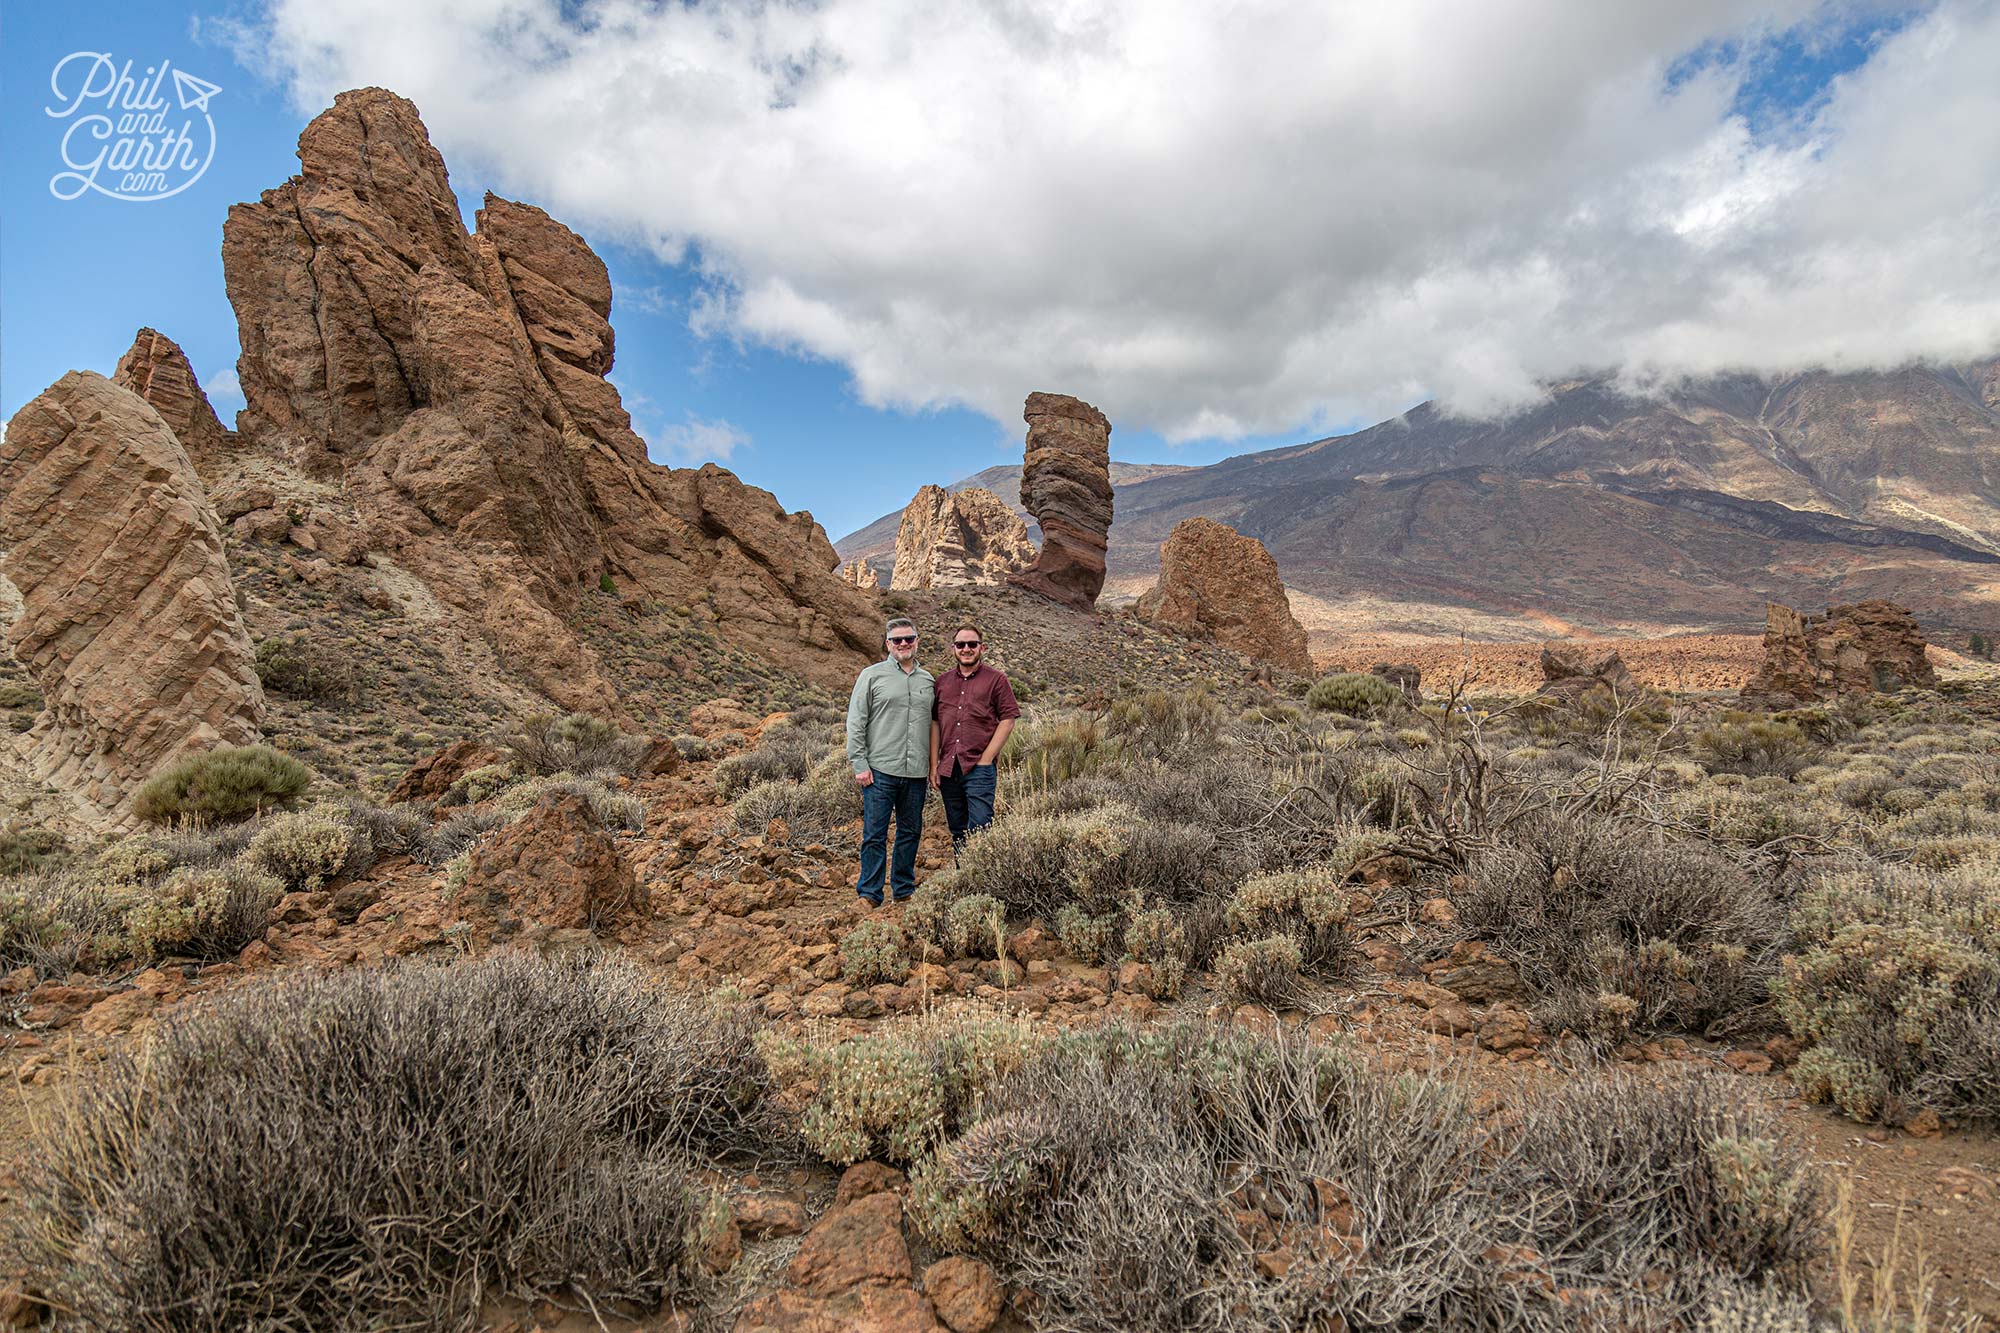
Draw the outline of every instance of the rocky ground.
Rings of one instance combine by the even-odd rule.
[[[902,984],[851,985],[841,980],[841,936],[872,913],[854,894],[853,826],[824,843],[794,836],[780,823],[742,831],[713,785],[713,762],[695,762],[668,776],[615,784],[644,807],[644,831],[607,834],[544,806],[476,853],[467,878],[395,857],[352,881],[285,897],[267,934],[232,961],[206,966],[169,962],[135,973],[36,980],[24,969],[0,981],[0,1070],[12,1074],[0,1110],[9,1165],[0,1183],[0,1222],[19,1220],[14,1184],[36,1124],[109,1053],[144,1041],[154,1027],[219,995],[287,974],[474,953],[513,943],[552,954],[606,948],[640,964],[666,987],[739,991],[776,1023],[828,1042],[939,1008],[970,1004],[1031,1015],[1038,1023],[1069,1027],[1116,1015],[1142,1022],[1188,1013],[1348,1040],[1383,1067],[1430,1070],[1474,1085],[1482,1113],[1493,1116],[1574,1069],[1518,1003],[1526,998],[1511,967],[1475,942],[1427,948],[1453,935],[1450,903],[1426,897],[1389,863],[1351,899],[1366,966],[1350,980],[1316,990],[1301,1009],[1232,1005],[1195,984],[1168,1006],[1154,1000],[1145,966],[1093,967],[1068,959],[1043,922],[1016,926],[1006,941],[1007,958],[921,963]],[[737,1329],[1025,1328],[982,1263],[927,1254],[902,1224],[901,1173],[867,1162],[842,1174],[807,1170],[730,1179],[735,1223],[714,1262],[737,1283]],[[1988,1133],[1867,1129],[1799,1101],[1783,1067],[1795,1050],[1782,1039],[1741,1049],[1680,1038],[1621,1046],[1613,1060],[1661,1079],[1694,1069],[1722,1071],[1774,1106],[1828,1174],[1853,1180],[1857,1254],[1922,1245],[1945,1308],[2000,1319],[2000,1142]],[[600,1327],[589,1312],[493,1304],[486,1327],[513,1332]],[[1136,629],[1062,659],[1096,669],[1138,672],[1147,658],[1145,631]],[[1023,631],[1040,606],[998,594],[979,607],[996,642]],[[920,858],[920,877],[942,872],[952,855],[934,802]],[[759,730],[769,722],[717,707],[701,715],[702,730]],[[926,628],[953,614],[943,603],[912,608]],[[1016,649],[1022,670],[1052,670],[1048,659]],[[0,1262],[14,1283],[33,1284],[17,1257]],[[672,1316],[614,1327],[677,1329]]]

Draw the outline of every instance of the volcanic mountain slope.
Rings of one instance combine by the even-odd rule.
[[[1438,629],[1460,624],[1479,637],[1570,628],[1663,630],[1749,628],[1768,598],[1806,605],[1891,595],[1940,626],[1987,627],[2000,608],[2000,359],[1953,367],[1839,375],[1819,371],[1768,381],[1739,376],[1702,380],[1652,398],[1624,394],[1606,377],[1558,384],[1539,408],[1496,422],[1455,419],[1430,403],[1364,431],[1118,483],[1107,591],[1132,596],[1153,580],[1160,544],[1180,519],[1204,514],[1261,539],[1279,561],[1301,619],[1320,631],[1349,626],[1362,612],[1375,626]],[[864,556],[873,525],[837,544],[844,557]]]

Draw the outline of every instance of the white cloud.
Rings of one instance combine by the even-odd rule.
[[[736,450],[750,443],[750,436],[726,420],[705,421],[689,413],[683,422],[671,424],[643,433],[654,460],[689,467],[708,460],[727,464]]]
[[[245,402],[237,372],[233,364],[217,370],[213,375],[200,380],[202,389],[216,413],[227,423],[234,410],[242,408]]]
[[[381,83],[414,99],[443,151],[586,232],[644,243],[671,261],[698,254],[706,285],[689,307],[697,330],[813,353],[845,364],[866,402],[907,407],[965,403],[1013,424],[1029,389],[1078,392],[1124,423],[1184,437],[1293,430],[1396,410],[1428,392],[1465,411],[1498,411],[1532,397],[1538,380],[1615,364],[1639,381],[1707,371],[1970,358],[2000,344],[2000,3],[1944,0],[1908,22],[1794,118],[1761,138],[1730,110],[1740,81],[1769,67],[1777,36],[1813,37],[1853,21],[1867,0],[1692,0],[1660,5],[1434,1],[1300,5],[1291,0],[824,0],[817,4],[514,0],[270,0],[256,50],[310,114],[345,87]],[[677,447],[735,447],[690,420]],[[1668,77],[1695,50],[1708,56],[1691,75]]]

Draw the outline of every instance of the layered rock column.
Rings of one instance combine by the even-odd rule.
[[[899,528],[890,588],[900,590],[1000,585],[1008,575],[1027,569],[1035,559],[1036,550],[1021,519],[996,493],[981,487],[954,493],[933,484],[921,487],[904,512]]]
[[[0,570],[18,589],[24,609],[7,634],[15,657],[33,674],[47,706],[27,739],[37,775],[124,823],[137,787],[163,765],[190,752],[257,740],[265,701],[226,565],[218,525],[193,468],[171,428],[145,400],[91,371],[70,372],[15,415],[0,449]]]
[[[1205,636],[1252,659],[1305,675],[1313,669],[1305,631],[1294,616],[1275,560],[1261,542],[1205,517],[1194,517],[1178,523],[1161,549],[1161,573],[1157,584],[1140,597],[1137,610],[1142,617],[1182,633]]]
[[[1113,514],[1113,491],[1109,473],[1109,420],[1093,406],[1074,397],[1039,392],[1028,395],[1023,412],[1028,428],[1020,501],[1035,516],[1044,536],[1035,564],[1009,581],[1082,610],[1090,610],[1103,587],[1108,536]]]
[[[1763,665],[1743,693],[1748,695],[1807,701],[1849,694],[1935,686],[1938,680],[1926,654],[1926,638],[1907,609],[1882,598],[1829,608],[1824,615],[1810,617],[1780,603],[1768,603]]]
[[[212,480],[228,450],[234,435],[224,428],[205,395],[183,350],[171,338],[151,328],[140,328],[127,352],[119,359],[112,378],[113,383],[132,391],[152,406],[170,428],[199,476]]]

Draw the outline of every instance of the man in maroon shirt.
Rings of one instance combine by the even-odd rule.
[[[983,661],[983,634],[969,622],[954,630],[951,646],[956,665],[936,678],[931,735],[931,781],[939,791],[956,853],[970,831],[984,828],[992,822],[996,785],[996,760],[1021,712],[1006,675]]]

